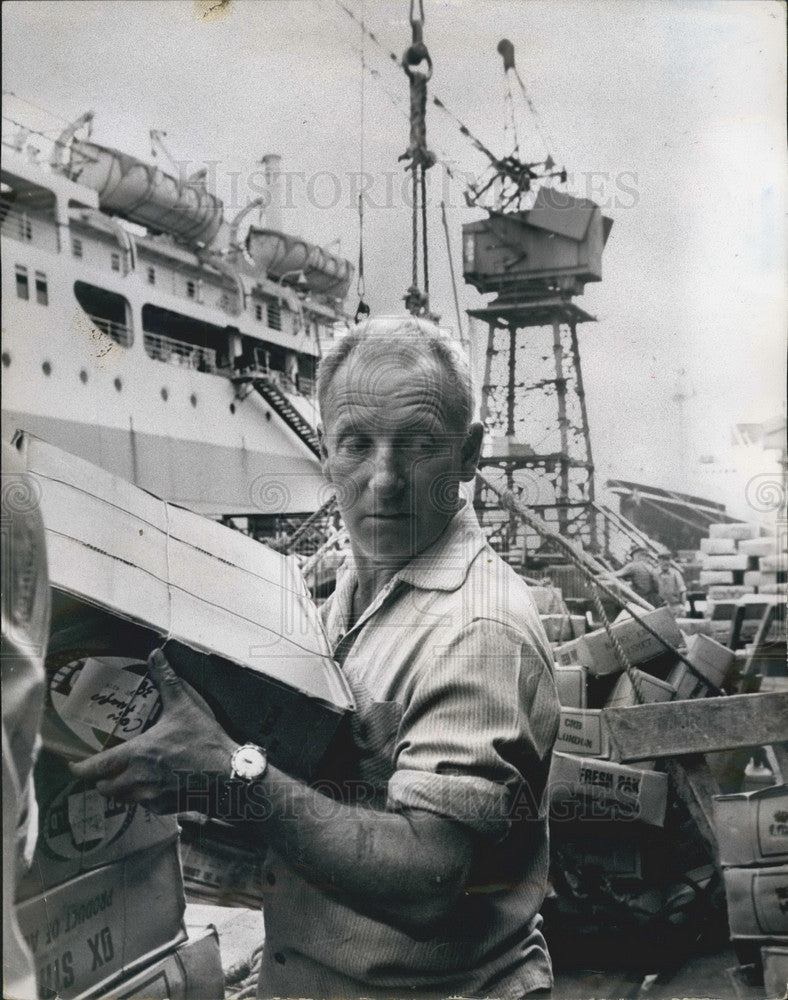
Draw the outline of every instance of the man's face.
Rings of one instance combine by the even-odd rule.
[[[481,425],[474,425],[463,434],[451,420],[451,407],[446,376],[435,363],[405,364],[394,354],[373,359],[354,354],[336,371],[324,402],[322,443],[324,473],[337,488],[338,502],[355,554],[373,563],[403,563],[426,548],[441,535],[458,506],[458,482],[473,478],[481,440]]]

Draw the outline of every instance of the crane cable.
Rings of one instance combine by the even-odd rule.
[[[407,150],[398,158],[409,162],[404,169],[412,171],[412,282],[404,297],[407,309],[413,316],[429,316],[429,265],[428,258],[426,173],[436,162],[435,154],[428,149],[426,142],[426,123],[427,85],[432,75],[432,61],[423,37],[424,14],[423,0],[418,0],[419,11],[416,15],[416,0],[411,0],[409,17],[412,34],[411,44],[402,56],[401,65],[409,81],[410,101],[410,142]],[[423,291],[419,289],[418,279],[419,231],[421,221],[423,277]]]
[[[353,322],[358,323],[370,314],[370,307],[364,300],[365,292],[363,238],[364,215],[363,202],[363,188],[365,177],[365,80],[364,74],[365,58],[364,46],[365,38],[364,13],[364,4],[362,0],[362,6],[360,26],[360,51],[361,61],[360,84],[360,140],[359,159],[360,167],[358,205],[359,227],[359,244],[357,290],[359,301]]]

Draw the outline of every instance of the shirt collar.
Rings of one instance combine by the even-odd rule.
[[[456,513],[444,531],[434,543],[399,570],[395,578],[420,589],[454,591],[463,584],[473,561],[486,544],[486,540],[480,528],[473,508],[467,500]]]
[[[408,585],[425,590],[455,591],[464,583],[472,562],[487,543],[471,504],[465,501],[436,541],[397,572],[389,582],[378,594],[356,623],[357,628],[372,615],[400,581]],[[348,552],[338,572],[336,589],[326,606],[326,625],[330,635],[343,636],[350,630],[352,599],[357,580],[357,575],[352,553]]]

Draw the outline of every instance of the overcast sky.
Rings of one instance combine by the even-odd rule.
[[[504,151],[504,82],[497,41],[509,37],[552,154],[573,176],[576,192],[594,194],[615,222],[604,259],[604,280],[579,301],[599,322],[581,327],[579,336],[599,480],[612,475],[714,495],[713,478],[704,492],[694,456],[723,453],[731,423],[765,419],[783,410],[785,363],[785,9],[778,3],[741,0],[425,0],[425,37],[435,65],[431,89],[493,150]],[[205,5],[187,0],[17,1],[3,4],[4,89],[67,120],[90,108],[96,112],[94,138],[143,156],[149,155],[148,129],[162,129],[174,159],[214,163],[217,191],[238,207],[256,194],[255,160],[277,151],[294,178],[284,226],[324,244],[340,238],[342,252],[355,261],[359,236],[354,201],[362,153],[360,31],[333,0],[232,0],[218,18],[203,18]],[[363,155],[370,186],[365,222],[366,286],[373,312],[397,312],[410,279],[410,220],[397,157],[408,145],[407,80],[385,53],[366,40],[366,59],[377,75],[365,77]],[[431,173],[432,302],[446,323],[456,326],[439,201],[446,200],[455,267],[461,281],[461,224],[479,216],[464,206],[461,185],[450,183],[439,165]],[[460,172],[479,172],[485,163],[450,120],[429,109],[428,144]],[[401,53],[410,40],[406,0],[365,0],[364,15],[385,49]],[[676,372],[684,367],[695,396],[686,405],[688,470],[677,468]],[[525,151],[543,156],[545,148],[521,96],[515,95],[518,121]],[[36,116],[36,109],[6,96],[6,112]],[[460,286],[462,308],[480,304],[477,294]],[[32,120],[55,130],[59,120],[42,113]],[[361,0],[345,0],[359,14]]]

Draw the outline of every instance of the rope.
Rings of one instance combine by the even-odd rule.
[[[420,170],[422,233],[423,278],[424,292],[425,296],[429,301],[429,275],[428,252],[427,223],[427,205],[426,172],[423,164]]]
[[[412,178],[412,286],[414,290],[418,290],[418,193],[416,168],[414,164]]]
[[[642,704],[644,700],[638,672],[634,669],[618,639],[611,627],[596,586],[593,591],[593,598],[594,604],[617,659],[627,675],[633,688],[637,704]]]
[[[359,141],[360,185],[364,183],[365,171],[365,77],[364,73],[365,59],[364,45],[365,41],[364,12],[364,0],[362,2],[360,28],[360,50],[361,62],[360,85],[360,134]],[[357,313],[357,318],[362,311],[362,307],[365,291],[363,245],[363,222],[364,218],[363,203],[363,196],[360,189],[358,197],[359,232],[359,244],[357,290],[360,301]]]
[[[584,575],[591,584],[627,611],[640,626],[686,666],[691,673],[698,679],[715,695],[724,695],[723,690],[713,684],[675,647],[652,627],[631,607],[627,607],[621,595],[598,579],[598,574],[603,573],[605,569],[573,543],[549,527],[544,521],[527,511],[515,498],[510,490],[500,490],[484,476],[478,473],[479,480],[498,497],[503,507],[513,512],[531,528],[563,550],[570,560]],[[637,599],[637,603],[642,606],[644,600],[627,588],[621,588]]]

